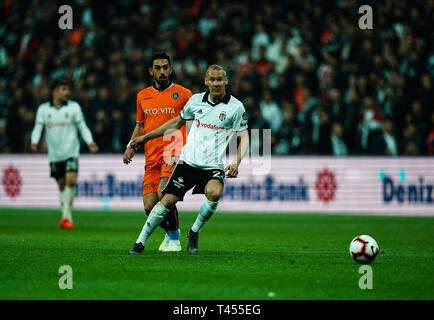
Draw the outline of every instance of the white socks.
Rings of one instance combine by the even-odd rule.
[[[193,225],[191,229],[195,232],[199,232],[205,223],[212,215],[216,210],[218,205],[219,201],[214,202],[210,201],[206,198],[199,211],[199,213],[196,220]]]
[[[141,242],[144,246],[146,242],[146,241],[158,225],[161,223],[165,216],[169,211],[169,209],[165,208],[159,201],[153,208],[146,221],[138,238],[135,243],[137,243]]]
[[[59,198],[60,206],[63,210],[63,206],[65,201],[65,190],[63,191],[59,191]]]
[[[65,187],[65,191],[61,192],[59,198],[62,198],[62,193],[63,195],[62,218],[66,218],[70,220],[72,223],[72,214],[71,212],[73,201],[75,197],[75,187],[71,188],[69,187]]]

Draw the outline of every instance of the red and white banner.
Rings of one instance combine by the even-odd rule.
[[[328,213],[423,216],[434,216],[434,158],[426,157],[276,157],[270,158],[247,158],[241,163],[239,177],[235,179],[226,179],[224,192],[218,210],[232,212]],[[81,155],[79,162],[79,171],[74,208],[112,210],[143,210],[141,197],[144,168],[144,155],[136,155],[131,165],[124,165],[120,155]],[[48,157],[44,155],[0,155],[0,207],[55,208],[59,206],[57,186],[55,180],[49,177]],[[178,204],[179,211],[197,211],[204,200],[204,195],[192,195],[190,190],[183,201]]]

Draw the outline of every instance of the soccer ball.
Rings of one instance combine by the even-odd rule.
[[[351,241],[349,250],[351,255],[355,261],[361,264],[368,264],[372,262],[376,257],[378,255],[379,249],[377,242],[371,237],[367,235],[361,235],[356,237]]]

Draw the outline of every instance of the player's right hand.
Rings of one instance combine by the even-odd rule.
[[[38,150],[38,148],[36,144],[31,144],[30,147],[31,152],[37,152]]]
[[[135,153],[134,149],[128,146],[124,153],[123,158],[124,165],[125,164],[129,164],[131,162],[133,157]]]

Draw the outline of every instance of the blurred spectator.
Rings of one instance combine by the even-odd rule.
[[[112,151],[112,137],[109,116],[108,118],[109,113],[101,109],[96,112],[95,117],[93,129],[94,140],[100,148],[101,152],[106,153]]]
[[[413,123],[408,123],[408,125],[404,128],[402,144],[402,148],[404,151],[403,155],[419,155],[422,145],[422,137],[419,131],[417,126]]]
[[[315,153],[323,155],[325,154],[329,154],[331,149],[330,144],[331,127],[331,123],[330,116],[322,106],[318,106],[312,113],[311,117],[312,129],[311,136],[312,146]]]
[[[397,140],[394,133],[393,122],[389,119],[385,119],[383,123],[383,130],[382,135],[376,136],[377,139],[373,141],[373,153],[377,155],[398,156],[398,145]]]
[[[427,137],[426,141],[427,147],[427,154],[430,155],[434,155],[434,111],[432,112],[431,113],[431,125],[430,130]]]
[[[263,93],[263,97],[259,103],[259,107],[261,112],[262,117],[267,123],[272,132],[277,132],[282,125],[283,121],[283,115],[280,107],[276,101],[274,101],[270,91],[266,91]]]
[[[373,141],[377,141],[377,137],[381,134],[382,127],[383,115],[376,102],[372,97],[368,96],[364,98],[364,104],[363,109],[360,115],[359,123],[360,141],[361,150],[367,154],[372,154],[372,148],[375,147]]]
[[[9,139],[7,135],[7,123],[6,119],[2,118],[0,118],[0,152],[5,153],[9,152],[10,151],[9,144]]]
[[[348,154],[348,149],[345,142],[343,138],[343,129],[341,123],[337,122],[336,122],[332,124],[331,138],[330,136],[331,144],[332,154],[336,156],[347,156]]]

